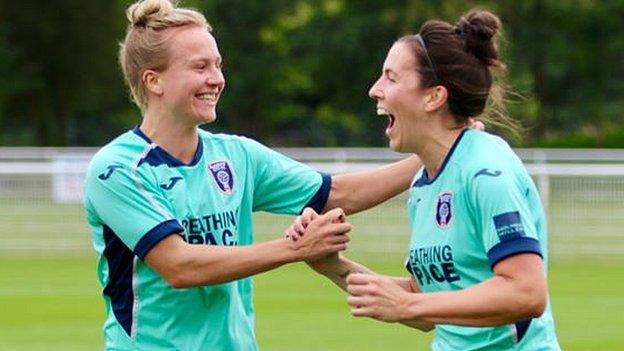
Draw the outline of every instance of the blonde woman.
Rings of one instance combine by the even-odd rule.
[[[375,171],[330,177],[285,157],[250,139],[201,131],[197,126],[215,121],[217,104],[225,86],[225,79],[221,69],[222,59],[209,25],[202,14],[192,9],[178,7],[168,0],[144,0],[131,5],[126,12],[130,23],[119,53],[119,61],[134,101],[143,113],[139,126],[123,134],[101,149],[91,161],[85,183],[85,209],[95,248],[99,256],[98,276],[102,285],[107,317],[104,327],[105,347],[110,350],[257,350],[250,276],[295,261],[314,260],[345,249],[350,228],[341,209],[332,210],[308,226],[303,239],[282,238],[254,245],[252,226],[252,211],[297,214],[307,205],[318,212],[339,207],[350,213],[370,207],[405,190],[420,162],[414,157]]]

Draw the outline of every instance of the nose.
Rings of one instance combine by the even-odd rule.
[[[379,100],[383,98],[383,93],[380,86],[380,79],[378,79],[369,90],[368,94],[369,96],[370,97],[375,100]]]
[[[223,73],[221,69],[219,68],[214,68],[210,73],[207,78],[207,84],[211,86],[216,86],[221,91],[225,84],[225,78]]]

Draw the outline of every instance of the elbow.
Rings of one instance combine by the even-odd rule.
[[[200,282],[197,278],[197,276],[189,266],[187,261],[180,260],[182,261],[171,262],[165,269],[160,272],[162,277],[169,285],[175,289],[182,289],[200,286],[201,285],[206,284],[206,282]]]
[[[541,316],[544,312],[546,308],[547,304],[547,287],[535,287],[535,286],[525,290],[522,294],[524,295],[524,298],[518,299],[517,311],[519,315],[518,320],[533,318],[537,318]]]
[[[168,284],[175,289],[183,289],[192,287],[196,286],[189,277],[188,277],[182,272],[178,271],[174,269],[172,269],[164,274],[163,273],[163,277]]]
[[[533,297],[524,310],[524,314],[526,315],[526,318],[537,318],[541,316],[544,312],[546,308],[547,302],[547,296],[537,296]]]

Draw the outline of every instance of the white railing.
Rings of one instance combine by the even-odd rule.
[[[624,150],[516,149],[539,188],[549,219],[551,250],[555,257],[589,255],[604,257],[624,257]],[[62,251],[90,246],[81,207],[83,177],[88,162],[97,149],[91,148],[0,148],[0,254],[42,248]],[[387,164],[405,156],[382,148],[284,148],[279,151],[324,172],[339,173],[368,169]],[[372,242],[361,247],[372,252],[400,251],[407,232],[403,199],[389,203],[356,218],[365,233],[376,235],[383,230],[390,239],[382,245]],[[264,220],[262,216],[258,220],[258,232],[280,232],[273,220]],[[377,226],[385,218],[390,218],[387,225]]]

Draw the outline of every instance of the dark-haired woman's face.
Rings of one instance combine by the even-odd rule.
[[[377,102],[378,114],[388,116],[389,122],[385,132],[389,140],[389,145],[392,150],[400,152],[415,152],[415,143],[418,137],[418,129],[425,116],[424,109],[424,93],[420,86],[420,78],[416,70],[416,61],[411,48],[406,43],[396,42],[388,53],[384,63],[381,75],[369,91],[369,96]]]

